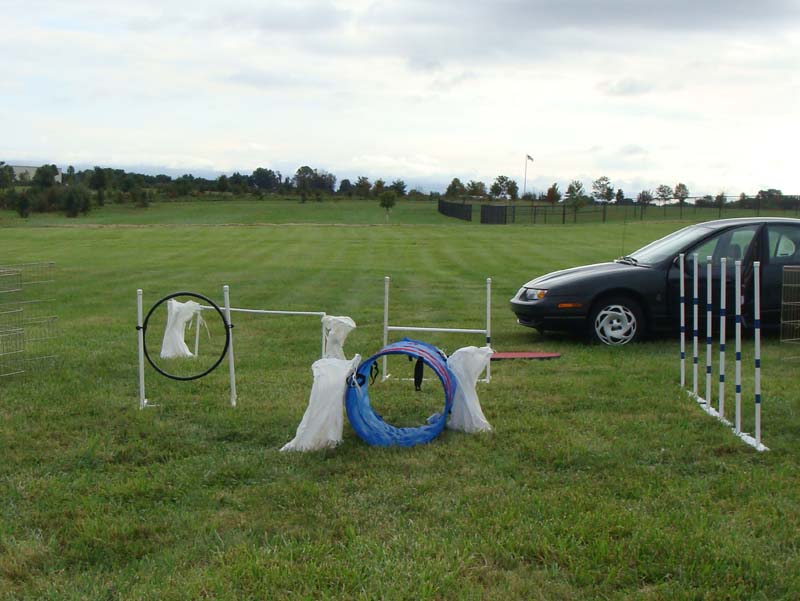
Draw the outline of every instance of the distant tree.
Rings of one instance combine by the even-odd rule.
[[[228,191],[237,194],[243,194],[248,190],[249,184],[249,177],[244,175],[237,171],[228,176]],[[190,175],[183,175],[172,183],[178,185],[182,193],[178,195],[187,195],[196,189],[196,183],[194,177]]]
[[[615,196],[615,202],[618,204],[622,204],[625,200],[625,198],[624,191],[620,188],[621,189],[617,189]]]
[[[592,197],[594,197],[597,202],[610,202],[614,196],[613,188],[608,177],[606,176],[602,176],[592,183]]]
[[[578,180],[573,180],[568,186],[565,195],[565,202],[577,209],[585,205],[589,200],[585,193],[583,183]]]
[[[318,193],[317,196],[319,196],[319,193],[332,194],[334,193],[337,179],[336,176],[324,170],[314,170],[314,176],[312,184],[314,190]]]
[[[471,180],[466,186],[465,192],[467,196],[474,197],[483,197],[487,196],[487,190],[486,186],[484,182],[480,181]]]
[[[12,167],[0,161],[0,189],[11,187],[14,181],[14,172]]]
[[[74,167],[71,164],[67,169],[65,176],[64,174],[63,182],[69,185],[73,185],[73,184],[77,183],[76,176],[76,172]]]
[[[274,192],[278,190],[281,182],[281,175],[272,170],[259,167],[254,170],[250,178],[253,184],[257,189],[269,192]]]
[[[450,198],[458,198],[464,196],[466,193],[466,189],[465,187],[459,178],[453,178],[453,179],[447,188],[445,192],[445,197]]]
[[[294,187],[303,197],[307,194],[310,193],[313,188],[313,183],[315,175],[315,171],[309,166],[305,165],[298,168],[293,178],[293,183]]]
[[[364,176],[360,176],[357,180],[355,186],[355,195],[361,198],[365,198],[369,197],[370,192],[372,188],[372,184],[368,178]]]
[[[381,207],[385,209],[385,222],[388,223],[389,219],[389,214],[391,210],[396,204],[396,193],[392,190],[386,190],[381,192],[379,196],[379,203]]]
[[[671,187],[667,185],[659,185],[656,190],[656,196],[661,203],[665,204],[673,198],[673,191]]]
[[[58,174],[58,168],[54,165],[43,165],[36,169],[31,183],[36,187],[40,189],[48,188],[54,186],[56,182],[55,179]]]
[[[675,187],[673,193],[673,198],[677,199],[681,205],[684,204],[690,193],[688,187],[682,183],[678,183]]]
[[[385,181],[379,177],[373,184],[371,192],[374,197],[379,198],[381,194],[385,191],[386,187]]]
[[[637,199],[637,203],[644,205],[649,205],[653,200],[653,195],[652,191],[648,189],[649,190],[643,190],[638,194]]]
[[[190,174],[185,174],[173,181],[172,186],[172,194],[177,197],[182,197],[190,195],[194,190],[194,177]],[[241,174],[235,173],[229,179],[231,187],[237,190],[242,186],[241,182],[242,178]]]
[[[224,193],[229,190],[229,179],[224,173],[218,177],[217,181],[217,185],[216,187],[218,192]]]
[[[131,190],[130,194],[132,202],[136,208],[147,208],[150,203],[150,193],[142,187],[136,186]]]
[[[562,195],[558,188],[558,183],[553,183],[548,189],[545,195],[547,201],[554,205],[561,200]]]
[[[77,217],[80,213],[87,214],[91,206],[91,196],[89,190],[80,184],[75,186],[70,186],[63,191],[60,196],[60,209],[63,210],[66,216],[72,218]]]
[[[756,199],[761,207],[765,207],[768,206],[774,208],[779,206],[783,197],[782,191],[778,189],[761,189],[756,195]]]
[[[107,176],[105,170],[98,166],[95,166],[89,178],[89,187],[97,192],[97,202],[98,206],[103,206],[105,198],[105,191],[108,185]]]
[[[490,188],[490,194],[495,198],[508,198],[515,201],[518,197],[518,186],[515,181],[504,175],[500,175],[499,174]]]
[[[338,191],[339,195],[345,195],[352,198],[354,191],[354,187],[349,179],[345,178],[345,179],[341,180]]]
[[[401,179],[396,179],[390,184],[389,189],[394,191],[397,196],[403,198],[406,194],[406,186],[405,182]]]
[[[512,200],[517,200],[519,193],[518,185],[515,180],[508,179],[506,183],[505,192],[508,197]]]
[[[30,216],[31,208],[31,202],[27,191],[21,194],[17,194],[12,188],[10,201],[20,217],[27,218]]]
[[[687,186],[682,183],[678,183],[675,187],[673,193],[673,197],[679,200],[678,201],[680,214],[682,218],[683,209],[686,200],[689,196],[689,191]]]

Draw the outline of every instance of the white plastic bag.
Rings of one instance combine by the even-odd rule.
[[[328,358],[320,359],[313,363],[312,368],[314,379],[308,406],[296,432],[294,439],[282,447],[280,451],[312,451],[335,446],[342,441],[344,410],[344,400],[348,378],[358,366],[362,358],[358,354],[351,360]]]
[[[475,387],[479,376],[486,367],[494,351],[488,346],[481,347],[469,346],[457,350],[447,358],[447,365],[457,380],[457,387],[450,416],[447,423],[449,429],[458,430],[470,433],[489,431],[493,429],[483,414]]]
[[[343,351],[343,346],[348,335],[356,326],[352,318],[345,316],[333,316],[327,315],[322,318],[322,322],[325,334],[325,344],[324,357],[329,358],[342,359],[346,358]]]
[[[184,337],[187,324],[196,314],[198,322],[195,326],[199,328],[200,315],[201,309],[199,304],[194,301],[180,302],[170,298],[167,302],[167,322],[160,354],[160,358],[178,358],[194,356],[184,341]]]

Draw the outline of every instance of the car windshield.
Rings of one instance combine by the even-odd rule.
[[[713,230],[707,227],[694,225],[677,231],[651,243],[625,257],[626,262],[632,262],[637,264],[652,265],[675,257],[689,244],[709,234]]]

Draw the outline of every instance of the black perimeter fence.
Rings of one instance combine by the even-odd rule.
[[[749,199],[743,205],[740,201],[719,206],[686,203],[682,206],[676,203],[659,206],[652,204],[598,204],[580,207],[569,206],[564,204],[550,205],[537,205],[519,201],[515,203],[476,204],[438,200],[438,211],[443,215],[467,221],[473,221],[473,206],[480,206],[480,224],[548,224],[559,225],[583,223],[596,223],[659,220],[675,220],[700,221],[736,217],[771,216],[800,217],[800,196],[784,196],[776,207],[772,203],[763,205],[755,199]]]

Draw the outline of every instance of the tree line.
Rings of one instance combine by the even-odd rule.
[[[26,173],[17,178],[12,167],[0,161],[0,208],[17,210],[21,216],[28,216],[32,212],[62,211],[72,217],[88,212],[93,206],[103,206],[107,201],[144,207],[156,199],[169,200],[184,197],[204,197],[225,198],[247,195],[260,199],[270,196],[296,196],[301,202],[336,197],[376,199],[388,212],[398,199],[425,200],[438,197],[437,193],[425,193],[409,188],[401,178],[388,182],[380,178],[373,181],[365,176],[358,177],[355,182],[346,178],[338,181],[336,176],[324,170],[302,165],[292,176],[285,176],[279,171],[259,167],[248,175],[237,172],[212,179],[186,174],[176,178],[165,175],[148,175],[117,169],[99,167],[78,171],[71,166],[62,174],[61,182],[57,182],[58,168],[54,165],[44,165],[36,169],[32,178]]]
[[[438,192],[424,193],[415,189],[408,190],[405,182],[398,178],[388,183],[381,177],[373,181],[362,175],[354,181],[346,178],[339,181],[334,174],[305,165],[298,168],[294,174],[284,176],[280,171],[259,167],[248,175],[237,172],[212,179],[186,174],[176,178],[166,175],[149,175],[98,166],[81,171],[69,167],[58,182],[58,168],[54,165],[41,165],[30,178],[26,173],[17,178],[12,167],[0,161],[0,208],[16,210],[21,216],[27,216],[32,212],[62,211],[72,217],[89,212],[93,206],[103,206],[107,201],[144,207],[154,200],[213,196],[219,198],[248,195],[261,199],[271,195],[295,196],[302,202],[338,197],[379,200],[380,206],[389,211],[398,199],[425,200],[439,198]],[[444,196],[450,200],[523,200],[551,204],[564,203],[576,209],[589,204],[607,203],[647,205],[659,200],[662,204],[677,202],[681,208],[690,198],[696,206],[719,206],[737,204],[747,208],[781,208],[794,207],[798,197],[784,195],[777,189],[760,190],[755,196],[740,195],[732,198],[721,192],[715,196],[691,197],[687,186],[679,182],[675,186],[659,185],[655,190],[645,189],[630,199],[621,188],[615,188],[607,176],[602,176],[592,182],[591,192],[587,191],[580,180],[572,180],[563,194],[556,182],[540,193],[526,192],[520,197],[519,187],[515,179],[499,174],[488,187],[483,181],[471,180],[465,184],[456,176],[447,187]]]
[[[634,197],[628,197],[621,188],[615,188],[608,176],[602,176],[592,182],[591,192],[587,191],[581,180],[572,180],[563,193],[559,188],[558,183],[554,183],[543,192],[537,193],[527,192],[520,196],[518,185],[514,180],[500,174],[488,188],[484,182],[472,180],[465,184],[458,178],[454,178],[447,188],[444,195],[446,199],[475,200],[521,200],[553,205],[562,203],[575,209],[592,204],[612,203],[622,205],[649,205],[657,202],[662,205],[674,203],[683,208],[689,199],[697,207],[718,207],[727,206],[751,209],[785,209],[795,208],[800,201],[800,197],[793,195],[784,195],[779,189],[763,189],[753,196],[749,196],[743,192],[736,196],[731,196],[722,191],[715,195],[691,196],[689,189],[684,183],[678,182],[674,187],[664,184],[657,186],[655,190],[649,189],[640,190]]]

